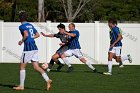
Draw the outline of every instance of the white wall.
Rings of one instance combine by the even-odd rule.
[[[3,32],[2,34],[3,30],[3,22],[4,21],[0,20],[0,62],[2,62],[2,56],[3,58],[2,53],[3,52],[2,49],[3,44],[2,46],[3,42],[2,43],[3,39],[2,41],[3,36],[2,38],[3,34],[2,36]]]
[[[100,23],[97,21],[94,23],[75,23],[76,25],[76,29],[78,29],[80,33],[80,37],[79,39],[82,49],[81,49],[85,56],[91,59],[94,58],[92,59],[96,60],[96,64],[107,64],[107,58],[109,43],[109,29],[107,23]],[[0,22],[0,62],[2,63],[13,62],[11,63],[19,62],[20,57],[23,49],[23,44],[22,46],[18,46],[18,41],[22,39],[21,38],[20,32],[18,28],[20,24],[20,23],[5,22],[1,21]],[[140,65],[139,61],[138,57],[139,59],[138,51],[140,51],[140,42],[139,38],[140,32],[140,24],[130,24],[124,23],[126,24],[119,23],[119,25],[118,25],[123,31],[123,43],[122,56],[127,54],[131,54],[133,58],[133,65]],[[39,49],[39,54],[40,62],[50,62],[48,61],[52,58],[51,57],[59,47],[60,40],[56,38],[44,38],[42,35],[40,38],[36,39],[36,42]],[[43,23],[32,23],[38,31],[39,32],[43,32],[47,33],[51,32],[56,33],[58,32],[57,27],[57,25],[60,23],[52,23],[48,21],[49,22]],[[74,57],[71,57],[70,60],[71,63],[75,63],[79,65],[80,61]],[[67,31],[68,29],[68,23],[64,23],[66,26]],[[127,60],[125,64],[130,64]]]

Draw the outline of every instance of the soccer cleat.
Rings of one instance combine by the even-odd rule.
[[[113,75],[109,72],[103,72],[104,75]]]
[[[97,70],[95,69],[94,68],[93,73],[97,73]]]
[[[127,56],[128,57],[128,61],[131,63],[132,63],[132,59],[129,53]]]
[[[124,65],[120,65],[119,68],[124,68]]]
[[[62,64],[60,64],[57,68],[58,73],[64,65]]]
[[[47,91],[50,91],[51,87],[52,80],[48,80],[47,83]]]
[[[13,87],[14,90],[24,90],[24,87],[22,86],[16,86],[18,87]]]
[[[67,72],[69,72],[73,71],[73,67],[71,66],[70,68],[69,66]]]

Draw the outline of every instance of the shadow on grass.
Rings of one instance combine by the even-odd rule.
[[[90,73],[101,74],[103,75],[103,72],[99,71],[95,72],[91,71],[85,71],[83,72]]]
[[[17,85],[5,84],[0,83],[0,84],[1,87],[5,87],[13,89],[13,87],[17,87],[15,86]],[[47,89],[42,89],[30,87],[25,87],[25,89],[38,90],[42,90],[43,91]]]

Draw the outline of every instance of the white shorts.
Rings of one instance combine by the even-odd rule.
[[[32,51],[23,51],[20,62],[22,63],[26,63],[30,61],[33,61],[38,62],[39,61],[38,54],[38,50],[34,50]]]
[[[78,58],[82,58],[83,56],[82,51],[81,53],[80,49],[70,49],[64,52],[64,54],[68,57],[73,56],[73,55]]]
[[[114,47],[109,49],[109,52],[114,53],[115,53],[116,56],[121,56],[121,51],[122,47],[120,46],[118,47]]]

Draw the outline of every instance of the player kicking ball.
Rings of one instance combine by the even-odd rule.
[[[54,64],[54,62],[59,65],[57,68],[57,72],[58,70],[59,72],[64,65],[57,59],[62,57],[61,56],[67,49],[68,51],[68,44],[70,39],[70,35],[69,37],[66,33],[65,35],[66,30],[65,29],[65,25],[60,23],[57,27],[59,31],[57,34],[49,34],[47,35],[42,32],[40,33],[45,37],[55,37],[60,39],[62,43],[58,44],[60,45],[60,47],[52,57],[49,63],[47,70],[49,72],[52,68],[52,67]]]
[[[126,60],[129,60],[130,64],[132,61],[132,59],[130,55],[129,55],[122,57],[121,56],[122,42],[121,43],[122,37],[122,36],[120,28],[117,27],[117,20],[114,18],[110,18],[108,21],[108,25],[111,30],[110,33],[110,46],[108,54],[108,72],[104,72],[103,74],[108,75],[112,75],[112,59],[114,58],[116,61],[117,62],[119,63],[119,67],[122,68],[123,67],[123,63],[122,62]]]
[[[45,80],[47,84],[47,90],[49,91],[51,87],[52,80],[50,80],[48,76],[45,72],[41,67],[39,67],[38,51],[37,45],[36,47],[35,40],[33,40],[39,37],[39,33],[37,31],[34,27],[34,26],[27,22],[26,23],[27,17],[27,16],[26,12],[20,12],[19,16],[21,23],[20,27],[19,25],[19,29],[20,31],[22,36],[22,40],[17,43],[20,45],[22,45],[24,42],[24,48],[20,62],[20,85],[16,87],[13,87],[13,89],[18,90],[24,90],[24,84],[26,75],[26,71],[25,69],[28,62],[31,61],[33,66],[36,71],[40,73]]]

